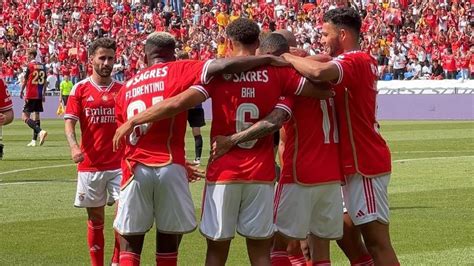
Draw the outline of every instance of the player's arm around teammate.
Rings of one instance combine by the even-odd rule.
[[[361,23],[361,18],[353,8],[337,8],[326,13],[323,18],[322,41],[331,56],[336,58],[328,63],[321,63],[287,54],[283,55],[301,74],[312,80],[332,81],[336,87],[336,107],[339,124],[341,155],[346,183],[343,188],[345,201],[348,212],[355,225],[360,228],[368,250],[376,265],[395,265],[399,264],[390,240],[388,215],[389,211],[387,189],[391,171],[390,152],[385,142],[378,131],[378,123],[375,116],[377,91],[376,82],[378,78],[376,62],[370,56],[360,51],[359,38]]]
[[[118,149],[123,138],[125,136],[130,134],[135,126],[172,117],[177,114],[192,108],[200,104],[206,100],[203,94],[195,90],[189,90],[189,89],[171,98],[166,99],[163,101],[134,116],[119,127],[113,139],[114,149]],[[287,62],[278,57],[270,55],[264,55],[262,56],[254,56],[238,57],[217,59],[212,61],[205,72],[206,74],[204,81],[209,81],[212,76],[222,73],[236,73],[252,69],[258,66],[270,64],[277,66],[284,66],[288,64]]]

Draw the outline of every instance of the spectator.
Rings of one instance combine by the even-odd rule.
[[[444,78],[444,72],[445,72],[440,64],[438,60],[436,60],[434,61],[433,62],[432,74],[431,79],[433,79],[440,80]]]
[[[405,55],[401,54],[397,48],[395,48],[394,51],[393,55],[391,56],[391,60],[393,63],[393,71],[394,79],[401,80],[405,79],[404,78],[404,74],[406,71],[406,59]]]

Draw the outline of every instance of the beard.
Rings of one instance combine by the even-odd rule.
[[[104,78],[109,77],[111,75],[112,69],[111,67],[104,67],[102,68],[98,67],[94,67],[94,71],[100,76]]]

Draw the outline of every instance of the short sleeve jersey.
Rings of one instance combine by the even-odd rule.
[[[247,128],[270,113],[275,107],[287,110],[290,108],[281,104],[277,105],[280,95],[298,95],[301,91],[306,80],[293,69],[288,67],[281,67],[265,66],[249,71],[236,74],[225,74],[214,78],[208,85],[192,87],[202,93],[207,98],[212,97],[212,103],[213,119],[211,129],[211,138],[220,135],[230,135],[243,130]],[[246,183],[250,182],[261,183],[267,183],[274,182],[275,178],[273,147],[273,136],[268,136],[263,138],[239,144],[222,157],[208,164],[206,181],[210,183]]]
[[[71,119],[79,121],[81,130],[81,149],[84,155],[84,161],[78,164],[78,171],[103,171],[116,169],[120,169],[120,164],[121,152],[113,152],[112,139],[115,133],[117,126],[115,119],[115,98],[122,86],[122,82],[112,81],[109,86],[105,87],[97,85],[90,77],[75,84],[69,96],[67,107],[65,112],[64,119]]]
[[[341,182],[342,178],[341,164],[340,160],[338,147],[339,139],[334,99],[319,100],[307,97],[287,97],[283,100],[292,110],[292,116],[283,126],[283,131],[285,136],[283,153],[281,155],[282,162],[280,183],[296,183],[307,186]]]
[[[143,70],[128,81],[118,96],[116,105],[118,125],[120,125],[135,115],[163,100],[179,94],[193,85],[201,84],[206,82],[207,69],[211,61],[183,60],[179,61],[156,64]],[[185,157],[184,141],[186,128],[187,112],[183,112],[173,117],[152,123],[145,124],[135,127],[133,132],[126,138],[125,152],[122,164],[123,175],[122,180],[122,187],[126,186],[133,177],[133,168],[138,163],[154,167],[164,166],[173,163],[185,165]]]
[[[39,63],[32,60],[27,66],[27,73],[28,77],[26,81],[26,86],[25,99],[42,99],[43,95],[43,90],[46,82],[47,76],[46,69],[45,65]]]
[[[337,67],[339,71],[339,78],[336,82],[335,90],[336,92],[335,101],[339,124],[340,147],[343,166],[343,172],[346,176],[357,173],[367,177],[380,176],[391,172],[391,158],[390,151],[385,141],[379,131],[379,124],[376,119],[376,112],[377,106],[376,101],[377,93],[377,88],[376,83],[378,78],[377,69],[377,62],[369,54],[359,51],[354,51],[342,54],[332,61]]]
[[[0,112],[4,112],[9,110],[13,108],[12,100],[6,85],[2,78],[1,80],[0,78]]]

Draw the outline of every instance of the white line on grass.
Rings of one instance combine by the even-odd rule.
[[[456,151],[450,150],[439,150],[437,151],[393,151],[390,153],[395,154],[406,154],[415,153],[413,154],[420,153],[459,153],[470,152],[474,152],[473,150],[454,150]]]
[[[13,170],[4,172],[0,172],[0,175],[4,175],[14,173],[29,171],[41,169],[59,168],[61,167],[72,166],[76,164],[63,164],[61,165],[44,166],[38,167],[28,168]]]
[[[469,155],[471,156],[457,156],[439,157],[431,157],[419,158],[403,159],[395,160],[392,162],[396,163],[403,162],[415,161],[432,160],[448,159],[461,158],[474,158],[474,155]]]

